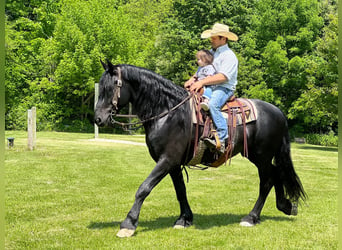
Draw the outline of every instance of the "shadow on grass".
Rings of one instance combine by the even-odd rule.
[[[120,226],[121,222],[91,222],[90,225],[87,226],[88,229],[97,230],[109,228],[115,228]]]
[[[313,150],[317,150],[329,152],[338,152],[338,147],[328,147],[318,146],[314,147],[316,146],[302,145],[304,146],[300,146],[299,148],[304,149]]]
[[[209,229],[215,227],[225,226],[235,224],[239,224],[241,219],[247,214],[214,214],[208,215],[198,214],[194,214],[194,226],[196,229],[203,230]],[[161,217],[154,220],[148,221],[143,220],[139,221],[139,226],[146,228],[141,231],[148,231],[157,229],[168,228],[172,227],[177,218],[178,217],[173,216],[168,217]],[[122,222],[92,222],[87,228],[94,230],[98,230],[108,228],[118,228]],[[283,216],[261,216],[261,223],[268,220],[275,221],[293,221],[294,219],[293,217]]]

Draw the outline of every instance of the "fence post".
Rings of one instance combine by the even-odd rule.
[[[32,109],[28,110],[28,149],[32,151],[36,146],[36,107],[32,107]]]
[[[99,88],[99,84],[97,83],[95,83],[95,89],[94,104],[94,110],[95,110],[97,102],[98,102],[98,96]],[[96,123],[94,123],[95,140],[96,139],[99,137],[99,129]]]

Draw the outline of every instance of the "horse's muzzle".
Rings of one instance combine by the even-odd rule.
[[[102,127],[107,126],[108,124],[108,117],[107,119],[103,118],[105,117],[97,116],[94,121],[95,122],[97,126]]]
[[[99,126],[102,125],[101,121],[101,117],[100,119],[99,117],[95,119],[96,126],[97,125]]]

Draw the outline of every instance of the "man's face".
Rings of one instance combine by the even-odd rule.
[[[210,38],[211,45],[213,49],[216,49],[221,46],[225,44],[226,42],[226,38],[224,37],[214,36]]]

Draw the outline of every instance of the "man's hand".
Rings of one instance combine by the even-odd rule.
[[[194,76],[192,76],[189,80],[184,83],[184,87],[187,89],[190,89],[190,87],[195,81],[196,80]]]
[[[194,91],[196,92],[200,91],[200,88],[201,90],[203,86],[201,82],[202,81],[196,81],[198,82],[194,82],[190,87],[190,91]]]
[[[193,77],[191,78],[184,84],[185,88],[191,89],[189,90],[191,91],[195,91],[197,92],[201,90],[203,86],[209,85],[213,85],[220,84],[226,81],[227,81],[227,77],[221,73],[217,73],[217,74],[210,76],[207,77],[199,81],[194,81],[197,80]]]

